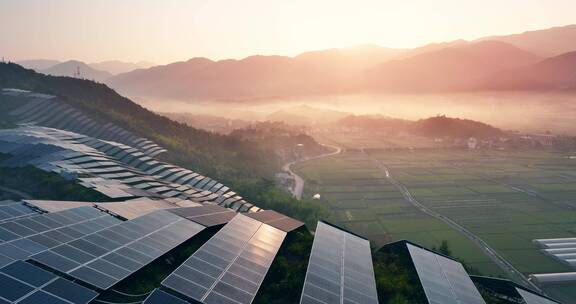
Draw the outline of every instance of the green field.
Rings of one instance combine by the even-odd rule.
[[[387,166],[395,179],[404,184],[418,201],[437,212],[449,217],[481,238],[500,253],[519,270],[525,274],[570,271],[567,267],[540,253],[530,241],[537,238],[576,237],[576,160],[566,158],[564,154],[540,151],[518,152],[492,151],[487,152],[469,151],[416,149],[412,150],[371,153],[348,152],[328,158],[310,161],[298,165],[296,169],[306,181],[304,197],[320,192],[321,196],[319,203],[329,207],[333,221],[369,238],[379,244],[401,239],[407,239],[429,247],[436,245],[447,239],[454,255],[487,275],[503,275],[499,268],[493,263],[470,241],[446,224],[423,213],[404,200],[401,194],[389,183],[376,163],[381,162]],[[550,288],[550,293],[562,299],[576,298],[576,288],[564,287]]]

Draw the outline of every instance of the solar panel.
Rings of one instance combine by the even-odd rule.
[[[26,217],[26,216],[38,214],[37,212],[28,207],[24,204],[20,202],[6,201],[0,205],[0,222],[10,221],[11,220],[22,217]]]
[[[17,220],[6,224],[10,224],[20,227],[20,234],[12,233],[8,234],[9,225],[0,229],[0,238],[4,240],[0,245],[0,267],[8,264],[15,260],[26,259],[32,255],[75,239],[121,222],[121,221],[111,216],[97,210],[91,207],[80,207],[59,212],[44,214]]]
[[[101,289],[107,289],[130,275],[200,232],[204,227],[163,210],[160,210],[91,234],[32,256],[31,259]]]
[[[285,232],[255,220],[243,215],[237,215],[213,237],[200,248],[186,261],[161,283],[162,285],[187,297],[203,303],[251,303],[267,273],[270,266],[286,235]]]
[[[189,302],[185,301],[166,292],[158,289],[155,289],[145,300],[142,304],[189,304]]]
[[[516,288],[516,290],[524,300],[527,304],[559,304],[556,302],[548,299],[528,291],[518,288]]]
[[[284,231],[289,232],[298,228],[304,225],[304,223],[272,210],[264,210],[264,211],[249,213],[247,216],[267,224]]]
[[[210,227],[224,224],[229,222],[233,218],[236,216],[236,212],[222,207],[217,205],[205,205],[203,206],[191,207],[171,209],[169,211],[175,214],[200,224],[206,227]]]
[[[79,207],[84,206],[91,206],[94,204],[90,202],[70,201],[63,201],[41,200],[24,200],[24,202],[35,207],[48,212],[56,212]]]
[[[485,304],[485,302],[464,268],[461,263],[426,250],[408,243],[407,246],[427,298],[431,304],[458,304],[462,303],[477,304]]]
[[[378,303],[369,241],[323,222],[319,222],[317,226],[300,303],[307,304],[330,303]]]
[[[178,207],[168,202],[163,200],[153,200],[145,198],[141,199],[137,199],[126,201],[117,202],[97,203],[98,208],[105,210],[110,213],[118,215],[126,219],[133,219],[150,213],[159,210],[173,208]]]
[[[94,299],[98,294],[94,291],[62,278],[29,263],[21,261],[17,261],[0,269],[0,304],[3,299],[7,303],[44,303],[83,304],[88,303]]]

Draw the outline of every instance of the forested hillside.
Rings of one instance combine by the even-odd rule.
[[[93,118],[114,123],[143,137],[149,138],[167,149],[169,152],[160,156],[163,160],[192,169],[225,183],[250,201],[262,208],[272,208],[311,223],[320,210],[305,203],[298,203],[290,198],[288,194],[275,188],[270,178],[280,165],[280,159],[250,142],[241,140],[232,136],[220,135],[190,127],[149,111],[117,93],[105,85],[91,81],[66,77],[57,77],[40,74],[12,63],[0,63],[0,88],[13,88],[22,89],[59,96],[62,100],[83,110]]]

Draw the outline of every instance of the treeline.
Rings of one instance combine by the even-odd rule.
[[[453,138],[468,138],[472,137],[483,138],[491,138],[503,135],[503,131],[490,125],[473,120],[456,118],[449,117],[442,115],[414,121],[392,118],[380,115],[353,115],[340,119],[331,126],[337,128],[352,128],[372,133],[374,132],[383,133],[394,135],[405,133],[430,138],[442,138],[446,137]]]

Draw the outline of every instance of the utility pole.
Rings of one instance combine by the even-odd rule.
[[[74,73],[74,77],[77,78],[81,78],[80,67],[78,66],[76,66],[76,71]]]

